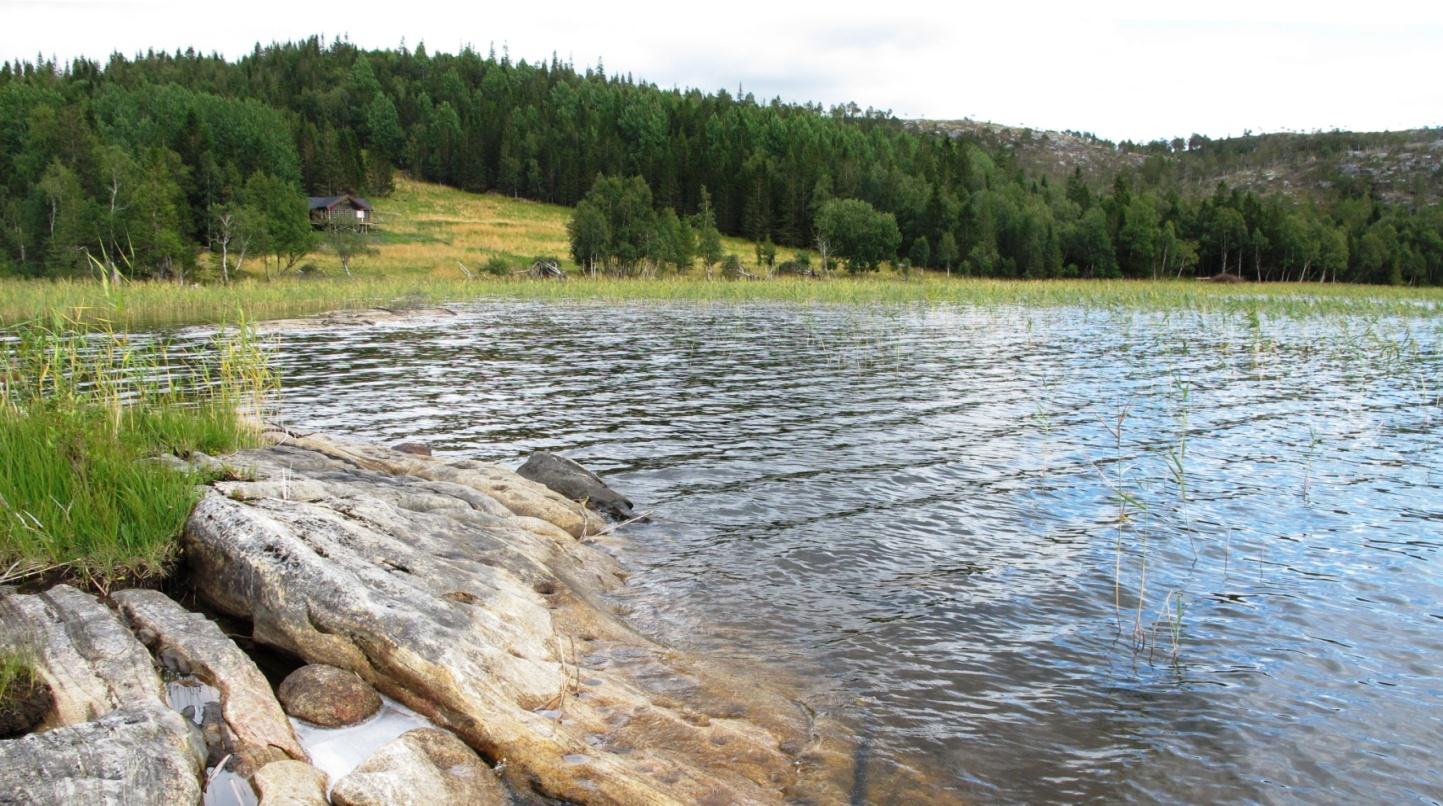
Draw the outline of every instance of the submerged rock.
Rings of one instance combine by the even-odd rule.
[[[428,457],[432,456],[432,449],[427,445],[423,443],[413,442],[403,442],[392,445],[391,449],[395,451],[419,456]]]
[[[43,593],[0,595],[0,646],[31,656],[36,674],[51,690],[53,705],[38,727],[46,730],[94,720],[120,707],[148,702],[164,703],[164,688],[149,653],[123,624],[117,616],[94,597],[67,585],[58,585]]]
[[[353,672],[322,664],[311,664],[298,669],[287,676],[278,689],[277,695],[288,714],[313,724],[326,727],[341,727],[356,724],[375,714],[381,707],[382,701],[375,689]]]
[[[612,557],[574,537],[596,530],[595,516],[544,487],[492,466],[429,459],[313,437],[287,439],[287,444],[233,458],[253,468],[255,483],[231,483],[204,495],[189,520],[183,542],[201,596],[223,611],[252,620],[255,639],[308,660],[346,669],[455,734],[492,763],[504,760],[507,778],[518,787],[575,803],[845,802],[852,779],[850,741],[836,723],[816,716],[749,674],[737,676],[639,637],[602,604],[599,595],[618,586],[625,575]],[[307,487],[306,500],[286,499],[277,488]]]
[[[0,802],[64,806],[114,804],[194,805],[200,801],[204,749],[190,724],[179,714],[158,702],[148,701],[118,709],[99,719],[0,742]]]
[[[138,636],[163,664],[182,675],[192,675],[218,690],[222,748],[237,757],[243,775],[270,762],[287,758],[305,760],[306,756],[267,681],[255,663],[210,620],[201,614],[189,612],[158,591],[130,590],[113,594],[120,612]]]
[[[336,806],[388,806],[399,803],[438,804],[467,804],[471,806],[503,806],[508,802],[506,792],[493,771],[466,745],[449,732],[436,729],[417,729],[409,732],[382,748],[336,784],[330,798]]]
[[[636,517],[632,503],[608,486],[597,476],[574,461],[548,452],[536,452],[517,470],[517,474],[524,478],[534,481],[572,500],[583,503],[618,520],[628,520]]]
[[[324,772],[306,763],[292,760],[273,762],[260,769],[251,780],[259,796],[259,806],[327,806],[327,777]]]

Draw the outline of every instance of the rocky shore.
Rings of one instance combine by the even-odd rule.
[[[593,541],[611,527],[598,513],[501,466],[274,431],[271,446],[225,458],[240,472],[205,489],[184,533],[185,584],[205,610],[244,625],[238,635],[156,591],[120,591],[104,600],[64,585],[41,592],[0,594],[0,644],[30,656],[53,701],[31,733],[0,742],[0,803],[195,803],[222,781],[235,793],[210,802],[333,803],[427,803],[505,803],[511,798],[605,804],[847,802],[854,798],[853,741],[847,730],[746,674],[656,644],[628,627],[600,598],[627,578],[623,566]],[[321,729],[310,720],[370,720],[380,696],[431,723],[398,736],[335,780],[317,767],[302,736]],[[276,689],[241,646],[253,643],[323,670]],[[175,708],[177,685],[205,692],[200,707]]]

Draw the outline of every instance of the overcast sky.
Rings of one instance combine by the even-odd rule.
[[[338,34],[367,49],[424,43],[431,52],[507,45],[513,58],[546,59],[554,52],[582,67],[603,59],[608,73],[628,72],[664,87],[741,88],[760,97],[832,104],[849,100],[907,117],[970,118],[1041,128],[1089,130],[1109,139],[1147,140],[1199,132],[1215,137],[1252,131],[1409,128],[1443,123],[1443,3],[1372,0],[1348,3],[1217,0],[1200,3],[993,2],[980,9],[961,2],[894,0],[800,4],[738,0],[714,3],[598,1],[494,2],[248,0],[219,3],[201,0],[0,0],[0,58],[84,56],[102,60],[111,53],[191,47],[237,58],[259,42]]]

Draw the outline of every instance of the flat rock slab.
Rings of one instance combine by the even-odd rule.
[[[508,801],[507,794],[493,770],[481,760],[473,750],[449,732],[436,729],[412,730],[385,746],[338,782],[330,796],[335,806],[389,806],[400,803],[433,804],[466,804],[470,806],[504,806]]]
[[[243,775],[276,760],[307,758],[269,683],[254,662],[207,617],[186,610],[159,591],[131,590],[114,593],[113,599],[130,628],[161,662],[180,675],[192,675],[218,690],[226,743],[239,760]]]
[[[315,725],[326,727],[341,727],[356,724],[375,714],[382,707],[382,701],[375,689],[353,672],[322,664],[309,664],[289,674],[277,690],[277,694],[287,714]]]
[[[817,717],[763,682],[652,643],[622,623],[598,596],[619,586],[625,575],[614,559],[582,539],[601,519],[551,491],[495,466],[431,459],[316,437],[290,438],[283,445],[230,458],[253,469],[255,481],[231,483],[205,494],[189,520],[183,542],[198,592],[220,610],[252,620],[255,640],[284,649],[308,661],[344,668],[451,731],[493,764],[502,761],[510,784],[576,803],[652,804],[687,803],[846,802],[853,779],[851,738],[835,722]]]
[[[118,709],[99,719],[0,742],[0,803],[66,806],[117,804],[192,805],[200,802],[205,747],[186,719],[162,704],[150,702]]]
[[[43,730],[92,721],[122,706],[148,702],[165,703],[164,688],[150,654],[112,611],[92,596],[67,585],[59,585],[43,593],[0,595],[0,646],[32,654],[37,673],[50,688],[54,705],[39,727]]]

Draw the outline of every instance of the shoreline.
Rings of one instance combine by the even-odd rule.
[[[468,460],[431,458],[375,446],[268,430],[268,446],[224,458],[245,470],[241,479],[211,483],[188,521],[183,541],[188,580],[207,607],[250,625],[250,639],[301,660],[349,670],[380,692],[462,739],[514,790],[581,803],[778,802],[799,797],[830,803],[849,800],[858,781],[946,798],[908,770],[886,775],[855,769],[857,738],[839,721],[817,716],[752,674],[657,644],[637,633],[600,601],[600,594],[624,584],[627,571],[615,557],[592,544],[611,527],[584,507],[502,468]],[[80,698],[48,650],[36,665],[53,690]],[[83,727],[122,704],[103,695],[62,726]],[[14,645],[24,622],[8,619],[5,640]],[[11,592],[0,598],[0,608],[37,598]],[[6,749],[36,739],[0,741],[0,778]],[[115,646],[136,640],[116,630]]]

